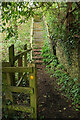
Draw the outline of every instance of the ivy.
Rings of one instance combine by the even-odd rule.
[[[58,88],[57,89],[63,92],[66,96],[67,97],[73,101],[72,103],[74,108],[75,108],[76,111],[79,111],[80,105],[80,96],[79,98],[80,94],[79,96],[80,92],[80,84],[76,84],[77,78],[72,79],[69,75],[69,73],[67,73],[67,71],[62,64],[60,64],[56,56],[51,54],[50,51],[49,45],[47,39],[46,42],[44,44],[42,51],[42,55],[44,58],[43,60],[46,66],[46,67],[45,71],[46,70],[49,75],[50,73],[50,77],[56,77],[56,84],[58,84]],[[47,44],[47,48],[46,50],[46,46]]]

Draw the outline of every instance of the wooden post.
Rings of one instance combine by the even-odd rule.
[[[5,94],[5,98],[11,101],[12,103],[13,101],[12,93],[9,91],[8,92],[7,86],[11,86],[11,82],[10,75],[9,73],[4,74],[6,73],[3,73],[3,90]]]
[[[37,65],[33,64],[28,65],[33,68],[33,72],[29,74],[29,80],[30,78],[29,83],[29,85],[32,89],[33,87],[34,93],[32,94],[30,94],[30,103],[31,107],[35,110],[33,110],[33,115],[32,113],[31,118],[36,119],[37,119],[37,85],[36,81],[37,83],[36,78],[36,66]]]
[[[11,45],[9,48],[9,61],[12,67],[13,65],[14,67],[14,45]]]
[[[27,66],[27,53],[25,53],[24,58],[24,66]],[[27,79],[27,72],[24,78],[26,85],[25,83],[26,87],[29,83],[29,81]],[[27,44],[24,45],[24,50],[27,50]]]
[[[9,60],[10,66],[12,66],[13,68],[14,64],[14,45],[11,45],[9,48]],[[11,84],[14,85],[15,85],[15,73],[12,73],[10,74],[11,78]]]
[[[30,61],[32,61],[32,49],[30,52]],[[30,48],[31,50],[31,46],[32,46],[30,42]]]
[[[22,57],[19,57],[18,61],[18,65],[19,67],[22,66]],[[18,81],[20,79],[23,73],[18,73]],[[21,81],[21,85],[22,87],[22,83]]]
[[[31,28],[31,32],[30,37],[31,35],[30,42],[30,48],[32,48],[32,44],[33,36],[33,23],[34,19],[32,17],[32,23]],[[32,49],[30,52],[30,61],[32,61]]]
[[[80,40],[78,43],[78,65],[79,67],[78,72],[79,70],[78,75],[78,85],[80,82]]]
[[[25,53],[24,58],[24,66],[27,66],[27,53]],[[27,50],[27,44],[24,45],[24,50]]]

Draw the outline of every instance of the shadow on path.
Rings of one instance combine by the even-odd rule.
[[[68,99],[63,96],[57,91],[54,88],[55,83],[54,85],[56,79],[54,78],[50,78],[48,74],[47,74],[45,70],[45,66],[42,66],[42,68],[38,70],[37,75],[38,81],[37,79],[38,89],[38,118],[42,119],[43,118],[79,118],[79,114],[78,116],[79,113],[75,111],[74,110],[71,105],[71,103],[72,102],[68,101]]]

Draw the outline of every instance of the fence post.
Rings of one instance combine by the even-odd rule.
[[[24,66],[27,66],[27,53],[25,53],[24,58]],[[27,50],[27,44],[24,45],[24,50]]]
[[[30,52],[30,61],[32,61],[32,49]],[[30,42],[30,49],[32,48],[31,45],[32,46]]]
[[[33,68],[33,72],[29,74],[29,80],[30,78],[29,82],[29,86],[32,88],[33,88],[34,93],[32,94],[31,92],[30,97],[30,104],[33,109],[34,109],[33,112],[32,116],[30,117],[34,119],[34,118],[37,119],[37,85],[36,81],[37,83],[36,78],[36,66],[37,65],[33,64],[28,65]]]
[[[31,30],[30,37],[31,35],[30,42],[30,48],[32,48],[32,44],[33,36],[33,26],[34,18],[32,18]],[[30,52],[30,61],[32,61],[32,49]]]
[[[9,49],[9,62],[11,67],[15,66],[14,65],[14,44],[10,46]],[[10,74],[11,78],[11,84],[14,85],[15,85],[15,73],[12,73]]]
[[[27,53],[25,53],[24,58],[24,66],[27,66]],[[27,72],[24,78],[26,85],[26,87],[29,83],[27,76]],[[24,45],[24,50],[27,50],[27,44]]]
[[[18,65],[19,67],[22,66],[22,57],[19,57],[18,61]],[[23,73],[18,73],[18,81],[20,79]],[[20,85],[22,86],[22,81]],[[20,52],[19,51],[19,53],[20,53]]]

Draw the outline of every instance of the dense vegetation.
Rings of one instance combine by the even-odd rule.
[[[2,23],[3,41],[3,61],[5,60],[9,61],[6,55],[9,52],[5,52],[7,49],[11,44],[15,44],[15,48],[19,47],[18,48],[20,49],[14,50],[17,52],[23,50],[18,46],[20,46],[26,43],[30,38],[30,23],[29,19],[35,15],[38,14],[41,16],[45,16],[45,18],[47,22],[49,34],[49,38],[46,39],[50,39],[52,43],[55,42],[55,48],[57,42],[62,46],[65,53],[66,54],[69,65],[73,64],[72,63],[71,57],[72,53],[73,50],[77,51],[78,56],[79,58],[79,47],[80,49],[79,42],[80,44],[79,37],[79,24],[80,26],[79,19],[79,13],[80,3],[75,3],[77,2],[71,3],[66,3],[60,2],[62,3],[52,2],[43,2],[37,3],[35,2],[31,4],[30,2],[2,2]],[[47,69],[51,76],[51,77],[55,76],[57,79],[59,87],[60,85],[60,90],[65,92],[66,96],[72,98],[74,106],[75,105],[76,105],[76,109],[77,111],[80,107],[79,103],[80,105],[79,90],[80,84],[75,84],[77,80],[77,78],[72,79],[66,71],[62,64],[60,64],[57,58],[53,53],[52,55],[48,45],[48,42],[46,42],[43,48],[42,55],[43,55],[45,64],[47,64]],[[25,29],[24,30],[22,33],[21,29]],[[21,41],[25,40],[24,41],[24,42]]]
[[[75,111],[78,111],[80,107],[79,103],[80,103],[79,93],[80,91],[80,84],[77,85],[75,84],[77,80],[76,78],[72,79],[68,73],[67,72],[67,71],[62,64],[59,63],[58,58],[54,55],[51,54],[48,41],[45,41],[44,48],[43,46],[42,52],[42,56],[45,58],[43,59],[45,66],[46,64],[46,70],[49,75],[50,73],[50,77],[55,77],[56,79],[56,83],[58,86],[57,89],[56,87],[56,86],[55,84],[55,89],[56,89],[59,91],[61,91],[63,95],[67,95],[65,96],[72,100],[73,107],[77,110]]]
[[[73,49],[77,50],[79,41],[79,12],[80,4],[75,2],[73,3],[62,3],[64,2],[59,3],[45,2],[47,3],[42,2],[35,4],[37,3],[19,2],[20,3],[14,2],[3,2],[2,5],[2,20],[3,24],[2,28],[2,32],[6,32],[5,40],[8,41],[9,41],[9,39],[13,37],[15,39],[19,38],[18,37],[18,28],[19,24],[26,22],[24,23],[26,23],[30,17],[35,15],[36,14],[43,15],[47,18],[46,19],[49,29],[50,38],[53,44],[53,41],[58,42],[62,46],[64,51],[65,51],[67,58],[68,61],[71,66],[71,60],[70,55],[71,57],[72,51]],[[40,12],[36,12],[38,11],[40,11]],[[36,10],[37,8],[37,11]]]

